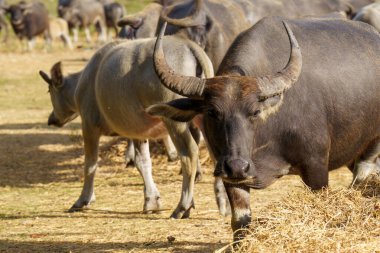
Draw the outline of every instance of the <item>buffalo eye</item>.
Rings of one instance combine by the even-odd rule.
[[[219,119],[220,118],[220,114],[215,110],[214,109],[211,109],[207,110],[207,115],[211,118],[215,119]]]
[[[253,123],[256,119],[260,113],[261,111],[259,110],[258,110],[254,111],[255,112],[249,114],[248,116],[249,120]]]

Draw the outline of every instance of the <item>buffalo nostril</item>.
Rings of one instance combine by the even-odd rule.
[[[241,159],[235,159],[225,162],[228,164],[226,164],[228,169],[232,174],[233,175],[239,177],[244,177],[244,174],[248,172],[249,170],[250,165],[248,161]]]

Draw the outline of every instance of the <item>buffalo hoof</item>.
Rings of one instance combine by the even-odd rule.
[[[184,207],[180,205],[175,209],[170,217],[170,218],[177,219],[188,219],[190,216],[191,209],[193,208],[195,209],[194,201],[192,201],[191,206],[188,208],[184,208]]]
[[[90,198],[88,199],[89,198],[80,197],[75,203],[68,211],[69,212],[79,212],[84,210],[88,208],[90,204],[94,203],[96,198],[95,199],[95,194],[92,194]]]
[[[126,166],[124,167],[129,168],[135,167],[135,164],[133,160],[132,160],[127,161],[126,159],[126,165],[125,163]]]
[[[153,197],[146,197],[145,200],[143,211],[144,214],[161,213],[161,205],[160,196],[157,196]]]
[[[197,170],[195,178],[195,182],[197,183],[202,181],[202,174],[199,170],[198,172]]]
[[[68,211],[69,213],[80,212],[85,211],[83,210],[88,209],[89,205],[89,203],[79,206],[76,205],[78,204],[74,204]]]
[[[174,162],[178,160],[178,156],[177,153],[171,153],[169,154],[168,155],[168,162]]]

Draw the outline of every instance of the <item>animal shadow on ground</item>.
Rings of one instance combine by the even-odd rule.
[[[37,242],[23,242],[8,240],[0,240],[0,252],[17,252],[21,253],[26,252],[80,252],[84,253],[89,252],[100,252],[123,251],[129,252],[142,250],[146,252],[156,251],[155,250],[164,252],[164,251],[177,253],[213,252],[217,249],[225,245],[221,243],[205,243],[192,241],[170,242],[155,241],[142,243],[138,242],[112,243],[103,243],[81,242]],[[40,236],[41,237],[48,236],[41,234]],[[192,248],[187,248],[190,244]]]
[[[78,177],[74,171],[82,167],[82,163],[66,163],[68,161],[80,158],[83,153],[83,148],[79,141],[80,137],[80,125],[76,123],[70,125],[69,133],[62,133],[62,131],[50,131],[51,127],[46,126],[46,123],[38,123],[34,124],[6,124],[0,125],[0,161],[0,165],[2,176],[0,179],[0,186],[29,187],[31,184],[59,182],[67,182],[78,181]]]

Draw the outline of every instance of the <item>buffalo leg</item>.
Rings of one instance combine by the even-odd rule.
[[[73,42],[76,43],[78,42],[78,29],[79,28],[75,27],[72,29],[73,37]]]
[[[88,27],[85,27],[84,29],[86,40],[87,43],[91,43],[92,39],[91,38],[90,31]]]
[[[328,173],[327,158],[323,158],[319,159],[313,157],[310,161],[306,162],[305,166],[302,167],[301,172],[301,176],[304,183],[313,190],[319,190],[323,188],[328,186]]]
[[[68,47],[71,51],[73,48],[72,42],[70,36],[66,33],[62,33],[60,36],[61,39],[64,44],[65,47]]]
[[[243,229],[247,228],[251,220],[250,197],[250,191],[249,187],[241,185],[231,185],[225,182],[225,187],[231,206],[232,215],[231,220],[231,225],[234,235],[234,242],[241,240],[244,236],[244,231]]]
[[[176,208],[173,212],[171,216],[173,218],[188,218],[190,215],[190,211],[194,206],[193,195],[194,189],[195,179],[198,163],[198,147],[195,141],[192,136],[187,123],[183,123],[175,122],[167,119],[163,119],[164,122],[173,141],[178,153],[180,157],[183,178],[181,198],[179,203]]]
[[[161,207],[160,200],[160,195],[153,180],[152,175],[152,164],[150,156],[149,147],[149,143],[147,139],[142,141],[138,140],[133,141],[135,148],[135,162],[136,166],[144,180],[144,210],[143,208],[144,213],[156,212],[160,211]]]
[[[377,142],[370,146],[362,156],[360,161],[357,161],[354,166],[352,170],[353,174],[353,180],[352,184],[355,184],[363,182],[371,175],[376,176],[380,179],[380,168],[376,161],[379,158],[380,154],[380,143],[378,140]]]
[[[225,187],[221,178],[220,177],[216,177],[214,183],[214,191],[216,199],[217,205],[218,205],[219,213],[224,216],[227,216],[231,214],[231,209],[229,200],[226,192]]]
[[[177,160],[178,156],[177,151],[169,135],[163,138],[164,147],[165,146],[169,161],[173,161]]]
[[[135,157],[135,149],[133,141],[134,140],[128,139],[128,142],[125,153],[125,162],[127,167],[132,164],[133,164]]]
[[[100,130],[96,128],[91,128],[83,127],[83,134],[85,155],[84,178],[84,183],[82,191],[80,197],[70,209],[69,211],[72,212],[82,210],[83,207],[88,205],[95,200],[94,187],[94,181],[95,175],[98,165],[97,165],[99,146]]]
[[[27,45],[27,49],[29,52],[33,50],[35,45],[35,39],[33,38],[29,38],[31,39],[28,39]]]

